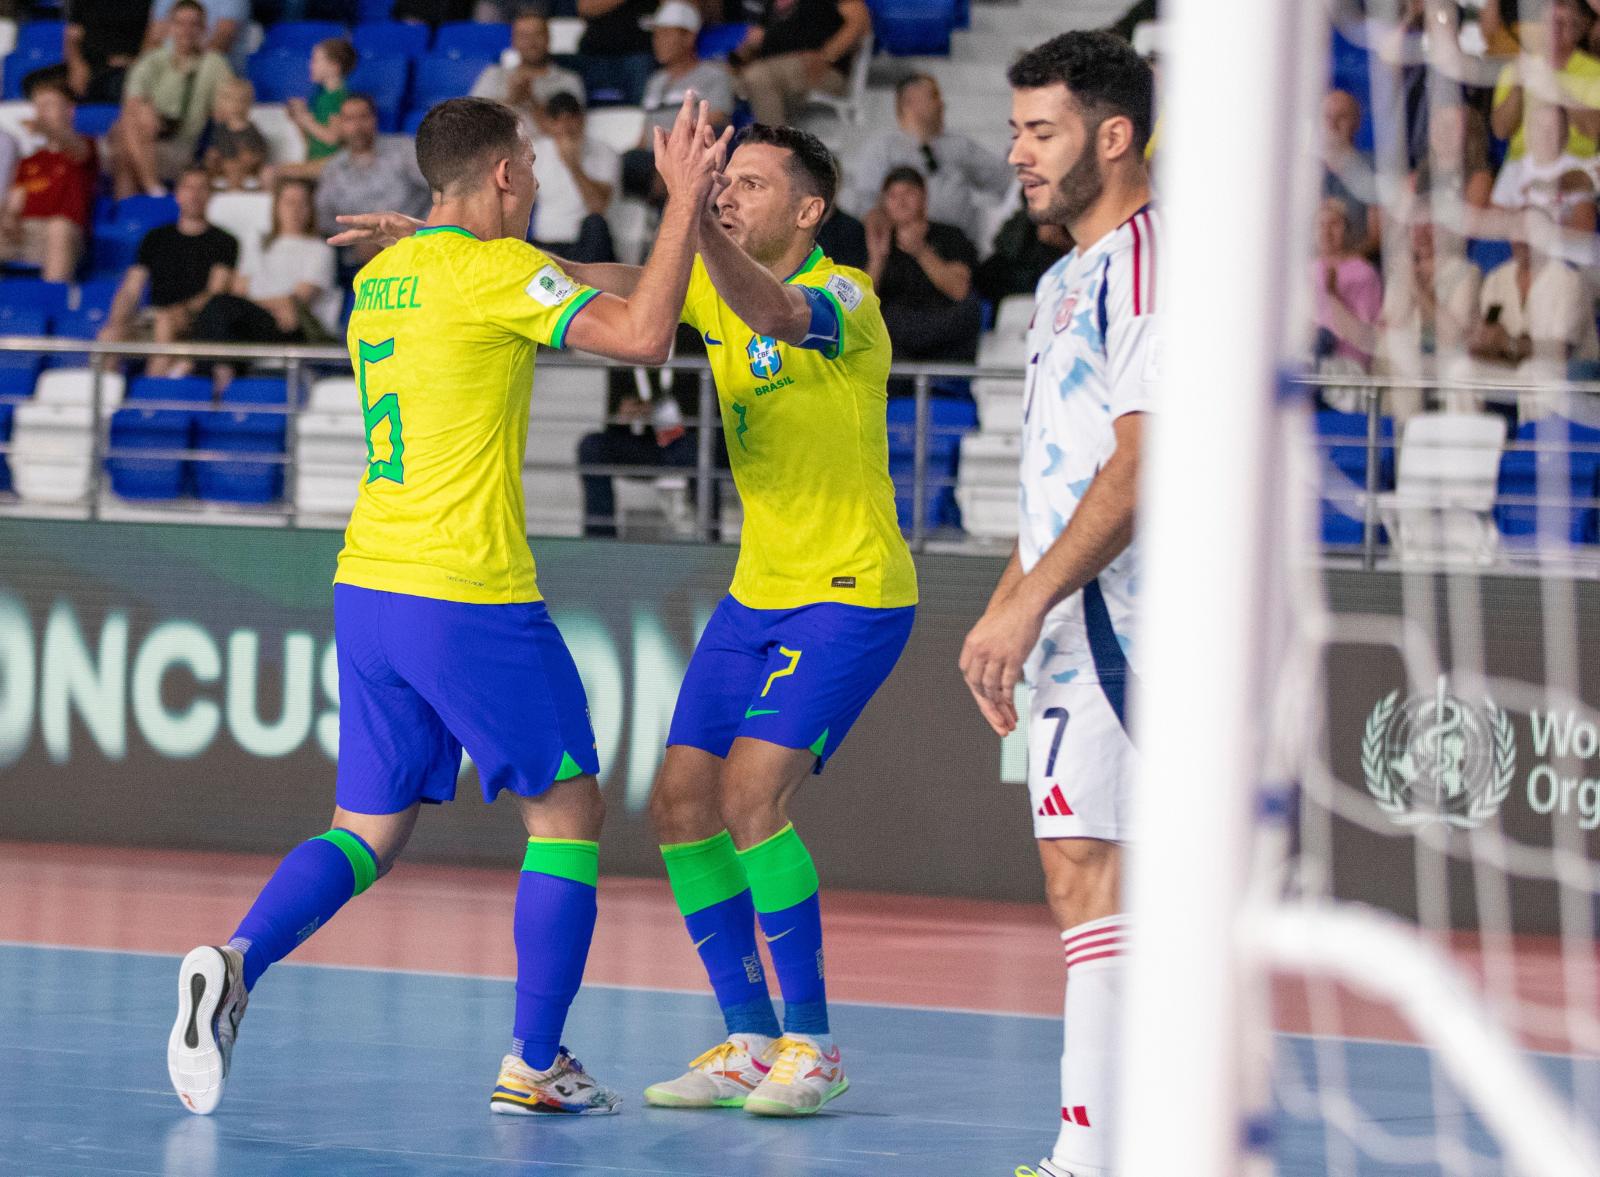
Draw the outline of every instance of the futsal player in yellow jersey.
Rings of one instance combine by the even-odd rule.
[[[486,801],[509,789],[518,802],[528,836],[512,924],[519,965],[512,1041],[489,1101],[496,1112],[576,1114],[614,1112],[618,1097],[587,1074],[560,1042],[566,1014],[580,982],[595,922],[597,840],[603,816],[593,735],[577,670],[540,597],[525,531],[521,480],[536,348],[572,345],[632,364],[665,359],[686,289],[703,209],[725,149],[690,94],[669,134],[655,132],[655,158],[669,195],[654,255],[624,299],[588,288],[523,239],[537,191],[532,148],[511,108],[481,99],[454,99],[431,110],[416,133],[417,164],[433,190],[433,212],[416,235],[382,252],[358,274],[348,342],[365,422],[368,464],[340,555],[334,593],[340,693],[340,744],[333,828],[286,856],[226,946],[196,948],[184,960],[168,1057],[171,1080],[186,1108],[203,1115],[218,1106],[249,990],[266,970],[389,869],[409,838],[422,804],[452,800],[464,746],[477,766]]]
[[[714,373],[731,464],[746,516],[734,581],[697,645],[680,693],[650,805],[672,889],[724,1014],[728,1038],[694,1060],[684,1076],[647,1088],[646,1101],[662,1107],[740,1107],[755,1114],[797,1116],[813,1114],[848,1087],[828,1023],[816,867],[786,814],[789,797],[836,749],[897,660],[910,634],[917,595],[914,565],[898,528],[888,467],[886,385],[892,351],[869,276],[831,262],[814,244],[837,190],[837,168],[825,145],[805,131],[757,124],[745,129],[702,216],[700,246],[681,316],[703,336]],[[387,240],[416,230],[409,218],[388,213],[339,218],[353,229],[342,240]],[[567,268],[579,282],[619,294],[634,290],[641,271],[620,265],[574,265]],[[785,1025],[779,1030],[755,938],[760,924],[785,998]]]

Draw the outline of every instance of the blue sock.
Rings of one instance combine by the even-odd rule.
[[[738,853],[752,890],[753,900],[784,998],[784,1032],[825,1038],[829,1033],[817,874],[811,857],[791,824],[770,838]]]
[[[598,845],[594,841],[530,838],[519,882],[514,914],[514,935],[518,962],[512,1051],[536,1070],[547,1070],[555,1060],[568,1010],[580,987],[596,921]]]
[[[280,863],[229,941],[244,954],[244,983],[249,990],[267,967],[284,957],[334,915],[349,900],[368,888],[377,878],[377,856],[361,838],[347,830],[335,828],[294,848]]]
[[[724,1017],[727,1034],[750,1033],[776,1037],[780,1034],[756,940],[754,904],[730,835],[726,830],[699,842],[663,845],[661,850],[675,898],[691,938],[704,966]]]

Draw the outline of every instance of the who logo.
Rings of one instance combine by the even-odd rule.
[[[1401,699],[1399,690],[1392,691],[1377,703],[1366,721],[1362,744],[1362,766],[1367,788],[1381,810],[1399,825],[1418,825],[1437,822],[1460,828],[1475,827],[1495,816],[1508,794],[1516,771],[1516,741],[1509,717],[1487,698],[1475,702],[1450,693],[1445,675],[1439,676],[1434,693]]]
[[[753,335],[747,346],[747,354],[749,358],[751,371],[756,377],[769,380],[782,369],[782,359],[775,340],[761,335]]]

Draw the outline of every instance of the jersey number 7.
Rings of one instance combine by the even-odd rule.
[[[404,479],[403,453],[404,447],[399,401],[395,392],[387,393],[372,402],[368,390],[368,367],[393,357],[395,341],[391,338],[375,345],[360,340],[358,344],[358,380],[361,396],[369,465],[366,482],[371,483],[383,477],[403,485]],[[378,460],[374,436],[379,425],[385,421],[389,423],[388,437],[390,454],[386,460]]]

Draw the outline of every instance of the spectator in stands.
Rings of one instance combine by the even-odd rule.
[[[472,88],[471,95],[503,102],[518,110],[532,134],[546,103],[557,93],[571,94],[581,103],[586,100],[582,78],[554,63],[550,54],[550,36],[548,22],[542,10],[534,7],[519,10],[511,25],[511,52],[503,62],[485,67]]]
[[[1033,294],[1044,273],[1072,247],[1071,237],[1064,227],[1054,224],[1037,224],[1029,217],[1025,207],[1021,207],[1003,224],[996,237],[992,254],[978,268],[974,276],[974,282],[980,296],[994,304],[1013,294]]]
[[[204,15],[209,19],[202,32],[203,48],[227,58],[231,71],[242,74],[245,70],[248,56],[244,35],[251,18],[249,0],[206,0]],[[157,49],[173,35],[172,16],[186,0],[154,0],[144,44],[145,51]]]
[[[542,123],[542,134],[533,142],[540,188],[532,217],[532,237],[541,248],[568,260],[584,264],[615,261],[615,251],[606,216],[620,181],[621,159],[612,148],[586,135],[584,110],[572,95],[561,92],[550,99]]]
[[[116,196],[120,198],[140,192],[156,195],[165,194],[165,184],[194,162],[198,141],[209,119],[218,87],[233,75],[225,58],[204,46],[206,10],[197,0],[177,0],[164,24],[170,31],[170,43],[147,50],[128,73],[121,113],[110,134]]]
[[[908,166],[891,170],[884,182],[880,203],[865,218],[868,253],[867,271],[881,300],[884,320],[897,356],[911,360],[974,361],[981,331],[981,307],[973,292],[973,274],[978,265],[977,250],[969,238],[954,226],[928,220],[926,184],[920,172]]]
[[[997,206],[1014,181],[1013,171],[1003,158],[967,136],[949,133],[945,128],[945,105],[938,82],[928,74],[914,73],[900,81],[895,90],[896,126],[883,131],[863,145],[846,169],[850,178],[844,203],[854,212],[863,213],[875,204],[885,177],[896,167],[911,166],[922,173],[927,183],[929,216],[936,221],[951,224],[976,241],[983,233],[981,208]]]
[[[255,343],[290,343],[323,342],[332,338],[337,326],[338,303],[331,297],[337,288],[335,251],[314,233],[313,185],[301,179],[281,182],[274,196],[273,229],[260,252],[245,262],[227,292],[211,295],[195,318],[191,334],[193,339]],[[219,388],[231,382],[235,370],[232,364],[217,364],[212,369]]]
[[[1512,242],[1513,257],[1490,272],[1483,281],[1479,297],[1479,318],[1467,340],[1467,348],[1486,378],[1518,370],[1543,378],[1562,378],[1570,361],[1600,361],[1600,339],[1597,335],[1593,297],[1582,275],[1565,261],[1536,254],[1528,240],[1549,231],[1548,219],[1536,211],[1526,213],[1527,228]],[[1538,396],[1522,397],[1523,416],[1530,418],[1548,410]]]
[[[1410,181],[1411,192],[1418,198],[1432,202],[1442,199],[1463,202],[1469,210],[1489,208],[1494,177],[1490,165],[1488,127],[1480,111],[1459,101],[1431,107],[1428,123],[1427,152],[1413,172]]]
[[[1426,221],[1410,226],[1408,264],[1396,267],[1383,298],[1374,370],[1384,375],[1446,379],[1460,371],[1460,361],[1466,358],[1466,340],[1477,324],[1481,271],[1465,257],[1462,239]],[[1414,388],[1386,389],[1384,412],[1396,418],[1397,425],[1423,408],[1422,390]]]
[[[619,396],[613,391],[606,428],[582,437],[575,452],[580,467],[607,466],[639,467],[639,473],[647,476],[664,469],[692,470],[697,462],[698,436],[695,430],[684,428],[683,419],[698,412],[697,403],[683,403],[675,397],[681,384],[692,396],[696,387],[693,381],[670,380],[671,391],[658,393],[653,400],[644,400],[631,389]],[[584,507],[583,534],[592,537],[616,537],[614,475],[584,472],[580,476]]]
[[[1349,213],[1338,197],[1325,197],[1320,204],[1315,222],[1316,254],[1311,267],[1318,333],[1314,351],[1320,370],[1347,373],[1368,370],[1376,344],[1376,327],[1382,307],[1382,281],[1374,265],[1352,248],[1348,229]]]
[[[44,280],[63,283],[72,281],[84,247],[98,175],[94,143],[74,131],[75,102],[64,82],[35,83],[30,95],[34,107],[33,130],[45,140],[43,146],[18,164],[0,220],[0,258],[39,266]]]
[[[1508,158],[1518,158],[1525,152],[1524,121],[1527,99],[1563,105],[1572,113],[1568,153],[1581,158],[1594,157],[1600,134],[1600,60],[1578,48],[1589,32],[1591,17],[1581,0],[1549,0],[1536,47],[1503,68],[1494,91],[1491,124],[1496,137],[1508,141]]]
[[[587,22],[578,46],[580,57],[605,59],[607,79],[613,79],[619,101],[635,105],[640,101],[645,83],[654,67],[650,33],[644,25],[656,7],[656,0],[577,0],[577,15]],[[589,99],[594,100],[599,94],[590,94]]]
[[[653,128],[669,130],[687,91],[692,90],[710,105],[711,117],[719,130],[728,120],[734,108],[733,80],[724,64],[699,58],[695,42],[702,23],[699,10],[687,0],[666,0],[651,19],[651,34],[654,57],[660,66],[646,82],[642,103],[646,118],[640,144],[623,155],[623,189],[628,194],[661,206],[665,201],[665,191],[653,163]]]
[[[340,150],[324,163],[316,193],[317,231],[327,237],[340,231],[336,216],[389,207],[416,218],[425,216],[432,203],[431,194],[416,164],[412,140],[402,136],[379,136],[376,106],[369,96],[354,93],[344,102],[339,115]],[[378,251],[375,245],[350,246],[349,261],[361,265]]]
[[[444,23],[470,19],[474,7],[473,0],[394,0],[391,9],[391,19],[404,22],[423,23],[435,28]]]
[[[1538,209],[1564,228],[1591,234],[1596,229],[1595,184],[1586,162],[1569,154],[1568,114],[1564,107],[1553,104],[1539,104],[1529,108],[1524,126],[1527,149],[1523,157],[1506,160],[1492,192],[1492,205],[1505,210]]]
[[[1348,231],[1353,251],[1364,256],[1376,256],[1380,243],[1381,214],[1371,156],[1354,145],[1362,120],[1360,101],[1343,90],[1332,90],[1324,97],[1322,107],[1323,130],[1322,143],[1323,176],[1322,196],[1340,199],[1350,218]]]
[[[310,103],[298,97],[290,98],[287,104],[288,114],[306,139],[308,164],[318,165],[336,152],[339,146],[337,116],[349,94],[347,79],[357,62],[355,50],[349,41],[342,38],[330,38],[316,44],[310,56],[309,73],[314,88]]]
[[[772,125],[792,123],[806,95],[816,90],[838,96],[846,93],[852,60],[872,26],[864,0],[765,0],[759,22],[755,23],[731,59],[739,69],[740,86],[757,122]]]
[[[148,288],[151,310],[148,322],[148,335],[155,343],[173,343],[187,339],[196,314],[212,296],[229,290],[238,258],[238,243],[232,235],[206,221],[206,211],[211,191],[209,176],[203,168],[191,167],[178,176],[174,191],[179,210],[177,223],[152,229],[141,242],[135,264],[125,273],[99,337],[102,341],[123,342],[145,334],[146,323],[140,320],[139,306]],[[151,375],[168,375],[176,363],[168,356],[151,357],[146,370]]]
[[[255,95],[254,87],[247,79],[230,78],[218,88],[211,119],[200,143],[200,158],[216,190],[253,190],[262,186],[262,171],[269,154],[268,144],[263,134],[249,118]]]
[[[126,72],[140,54],[149,18],[149,0],[72,0],[67,6],[64,34],[64,77],[73,95],[81,102],[120,104]]]

